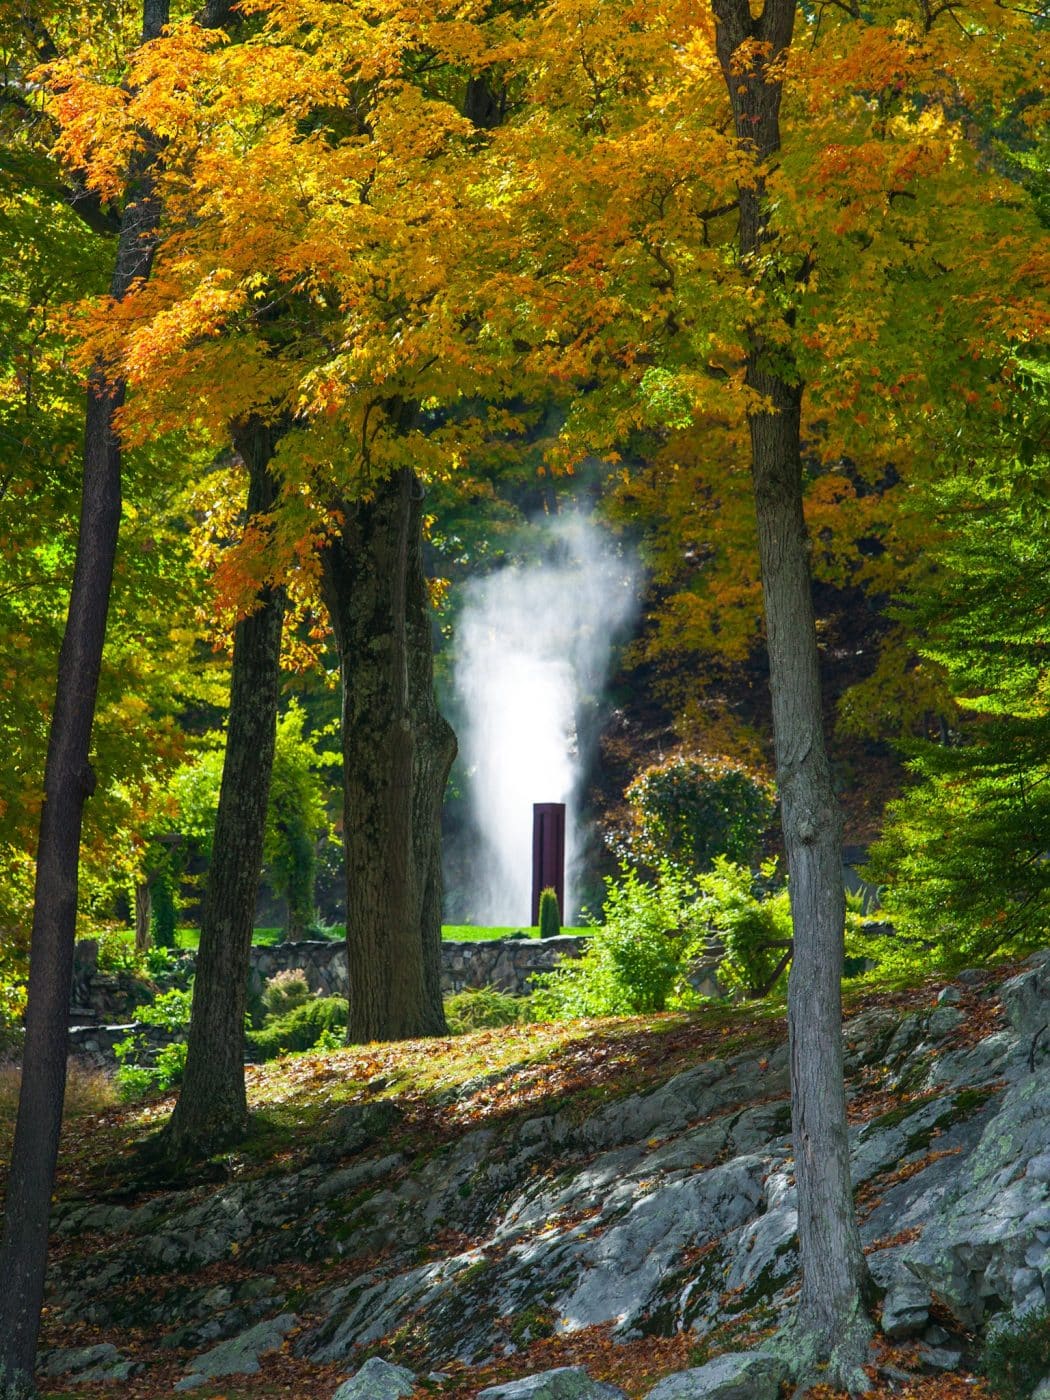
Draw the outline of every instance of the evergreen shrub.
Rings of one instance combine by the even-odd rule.
[[[539,934],[541,938],[559,937],[561,930],[561,919],[556,890],[550,887],[541,890],[539,904],[538,919]]]
[[[981,1369],[999,1400],[1029,1400],[1041,1380],[1050,1376],[1050,1307],[1031,1310],[993,1325],[987,1336],[981,1359]]]
[[[450,1032],[456,1035],[478,1030],[516,1024],[530,1018],[530,999],[505,993],[492,986],[465,989],[448,997],[445,1001],[445,1012]]]
[[[285,1015],[272,1021],[261,1030],[246,1032],[247,1057],[256,1062],[269,1060],[287,1052],[313,1049],[324,1035],[326,1045],[331,1046],[331,1036],[326,1034],[345,1029],[348,1015],[346,1001],[341,998],[311,998],[308,1002],[296,1007]]]

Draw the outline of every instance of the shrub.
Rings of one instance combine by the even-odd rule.
[[[538,916],[539,922],[539,937],[544,938],[557,937],[561,931],[561,920],[557,894],[553,888],[549,887],[542,890],[540,896]]]
[[[723,857],[716,857],[713,870],[698,879],[700,894],[699,910],[710,929],[720,938],[726,952],[719,965],[719,977],[727,991],[740,993],[749,998],[765,996],[786,981],[792,934],[790,903],[786,885],[776,886],[776,860],[764,863],[757,878],[750,870]]]
[[[528,1018],[529,998],[504,993],[491,986],[480,988],[465,989],[447,998],[445,1002],[445,1013],[451,1033],[456,1035],[482,1029],[516,1024]]]
[[[981,1359],[981,1370],[989,1381],[995,1394],[1003,1400],[1029,1400],[1040,1381],[1050,1373],[1050,1308],[1037,1308],[1007,1319],[989,1329]]]
[[[187,1046],[185,1041],[176,1041],[158,1050],[153,1066],[138,1061],[144,1053],[145,1044],[141,1036],[132,1034],[113,1047],[119,1063],[116,1080],[121,1097],[127,1102],[151,1093],[167,1093],[181,1082],[186,1064]]]
[[[167,1093],[181,1082],[186,1060],[187,1046],[184,1038],[158,1049],[152,1064],[146,1062],[148,1056],[147,1039],[140,1033],[134,1032],[113,1047],[118,1063],[116,1081],[121,1097],[128,1101],[154,1092]],[[175,989],[163,994],[150,1003],[138,1009],[138,1020],[144,1024],[160,1026],[172,1032],[187,1031],[190,1020],[192,997],[191,991]]]
[[[98,968],[100,972],[117,973],[142,974],[145,967],[145,960],[143,954],[137,950],[125,931],[107,928],[99,930],[95,935],[98,943]]]
[[[189,1028],[192,1003],[192,993],[188,990],[173,989],[157,997],[150,1003],[140,1008],[137,1013],[139,1020],[144,1023],[161,1026],[172,1031]]]
[[[340,998],[311,998],[307,1003],[298,1006],[284,1016],[273,1021],[260,1031],[249,1031],[246,1036],[248,1057],[256,1061],[270,1060],[286,1052],[307,1050],[315,1047],[325,1033],[346,1028],[348,1014],[346,1001]],[[326,1043],[332,1043],[329,1036]]]
[[[281,1018],[311,999],[311,993],[304,973],[299,970],[289,969],[278,972],[266,982],[262,995],[263,1003],[269,1016],[276,1018]]]
[[[621,854],[633,864],[640,864],[656,870],[664,859],[688,875],[696,875],[710,868],[719,855],[744,865],[752,863],[775,810],[774,788],[761,776],[733,760],[704,754],[682,754],[650,767],[633,780],[624,793],[632,816],[631,830],[620,835]]]
[[[533,976],[532,1015],[538,1019],[625,1014],[664,1010],[678,982],[684,950],[696,939],[696,893],[689,882],[664,861],[656,883],[645,882],[636,870],[623,867],[619,881],[607,879],[603,924],[594,931],[582,958],[561,960],[554,972]]]

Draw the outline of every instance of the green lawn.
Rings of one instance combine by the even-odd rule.
[[[469,925],[444,925],[442,931],[443,940],[479,941],[502,938],[517,933],[524,933],[533,939],[539,936],[538,927],[524,928],[520,926],[494,926],[490,927]],[[591,932],[589,928],[564,926],[560,932],[567,935],[585,934]]]
[[[517,926],[444,925],[442,930],[443,940],[477,941],[503,938],[515,933],[524,933],[533,938],[538,937],[538,927],[524,928]],[[255,928],[252,943],[257,946],[270,946],[282,941],[283,930],[279,928]],[[194,926],[181,926],[177,931],[177,947],[195,951],[199,942],[199,929]],[[586,934],[590,932],[590,928],[565,926],[561,931],[565,934]],[[345,931],[341,924],[332,927],[332,935],[341,938]]]

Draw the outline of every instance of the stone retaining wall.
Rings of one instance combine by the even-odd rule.
[[[174,1042],[185,1038],[185,1033],[158,1026],[136,1023],[109,1025],[74,1026],[69,1030],[69,1053],[97,1067],[111,1069],[116,1065],[115,1046],[134,1032],[145,1047],[146,1054],[134,1057],[134,1063],[152,1063],[158,1050]]]
[[[466,989],[493,986],[513,995],[527,995],[533,974],[553,970],[559,957],[579,958],[587,944],[587,936],[563,935],[549,939],[520,938],[442,942],[442,989],[446,995]],[[348,990],[346,947],[342,940],[310,940],[252,947],[248,991],[259,996],[266,982],[281,970],[303,971],[311,991],[322,996],[346,997]],[[183,1036],[160,1027],[127,1021],[127,1011],[124,1023],[75,1025],[70,1030],[70,1052],[97,1065],[112,1066],[115,1062],[114,1045],[134,1031],[145,1040],[150,1060],[160,1048]],[[81,979],[77,985],[76,1019],[84,1019],[93,1014],[102,1022],[111,1014],[108,996],[96,1005],[92,994],[95,982],[104,982],[107,993],[109,979]],[[703,995],[716,996],[723,994],[715,976],[720,950],[713,946],[688,978]],[[194,954],[185,952],[180,959],[180,984],[185,985],[194,968]]]
[[[552,970],[558,956],[579,957],[588,940],[583,936],[564,935],[550,939],[515,938],[471,941],[443,941],[442,946],[442,989],[445,994],[491,985],[511,994],[526,995],[531,988],[531,977],[536,972]],[[259,993],[267,980],[283,970],[303,970],[311,991],[326,996],[346,996],[348,989],[347,960],[343,940],[291,942],[251,949],[250,991]]]
[[[442,943],[442,988],[445,994],[491,985],[518,996],[529,993],[533,973],[552,970],[559,955],[578,958],[587,942],[586,937],[565,935],[550,939],[510,938],[497,940],[447,941]],[[115,1064],[114,1046],[134,1031],[144,1039],[151,1053],[181,1037],[181,1033],[128,1020],[135,995],[121,984],[119,989],[132,1003],[114,1007],[114,992],[120,979],[85,971],[74,980],[74,1001],[69,1052],[99,1066]],[[327,996],[346,997],[348,990],[346,947],[342,940],[311,940],[252,947],[248,990],[258,996],[269,978],[284,970],[302,970],[312,993]],[[195,955],[185,952],[180,958],[180,985],[186,985],[194,969]],[[123,1013],[122,1023],[112,1024],[114,1008]],[[81,958],[86,964],[92,949],[82,949]]]

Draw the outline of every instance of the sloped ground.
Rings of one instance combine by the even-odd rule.
[[[641,1020],[499,1030],[453,1041],[307,1055],[248,1071],[259,1123],[252,1143],[176,1190],[138,1179],[128,1148],[171,1104],[81,1117],[66,1135],[45,1339],[48,1349],[94,1347],[98,1378],[52,1394],[156,1396],[205,1377],[192,1395],[326,1397],[372,1351],[414,1368],[432,1393],[465,1398],[499,1379],[575,1363],[641,1397],[659,1377],[769,1333],[798,1286],[783,1022],[768,1010],[736,1009]],[[844,1030],[850,1077],[854,1175],[864,1243],[885,1299],[882,1392],[936,1398],[982,1393],[966,1374],[976,1335],[989,1314],[1045,1301],[1050,1278],[1050,1051],[1038,1034],[1050,1017],[1050,955],[1019,969],[965,974],[958,983],[855,996]],[[206,1381],[217,1345],[249,1334],[241,1349],[260,1370]],[[71,1358],[44,1354],[52,1370]]]

